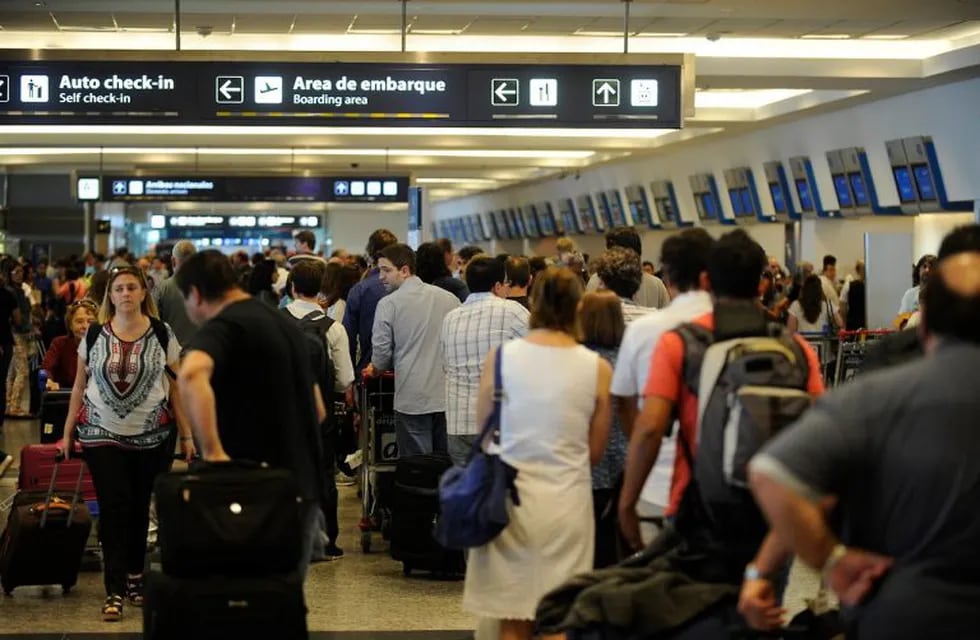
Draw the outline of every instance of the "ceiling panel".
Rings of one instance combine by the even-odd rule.
[[[963,23],[947,20],[903,20],[874,31],[872,35],[908,35],[914,37],[938,37],[940,31],[952,28]]]
[[[624,21],[622,17],[616,18],[596,18],[581,29],[587,32],[601,32],[622,33],[624,26]],[[650,18],[633,17],[630,21],[629,27],[632,33],[643,30],[651,23],[652,19]]]
[[[713,22],[712,20],[703,18],[656,18],[647,23],[639,32],[640,34],[657,33],[692,33],[697,32]]]
[[[411,26],[411,32],[428,31],[436,31],[441,32],[445,31],[462,32],[476,19],[475,16],[465,15],[416,15],[412,17]]]
[[[45,11],[0,11],[0,25],[6,30],[28,30],[32,31],[43,30],[54,30],[56,27],[49,13]]]
[[[170,30],[174,22],[174,14],[170,13],[140,13],[118,12],[113,14],[117,25],[122,29],[159,29]]]
[[[235,33],[254,33],[277,34],[290,32],[294,19],[292,14],[237,14],[235,17],[234,28]]]
[[[753,35],[761,37],[792,38],[797,38],[802,35],[819,31],[838,21],[833,18],[817,20],[780,20],[768,26],[757,29]]]
[[[512,35],[521,33],[525,26],[531,24],[531,18],[508,18],[486,17],[482,16],[474,20],[466,30],[466,34],[471,35]]]
[[[401,15],[357,14],[350,29],[353,32],[368,30],[370,31],[379,30],[394,30],[399,31],[401,28]]]
[[[53,14],[55,20],[61,30],[86,29],[98,29],[115,30],[115,24],[111,13],[77,12],[66,12],[60,11]]]
[[[585,27],[592,19],[583,17],[534,16],[536,17],[529,17],[529,26],[524,31],[525,34],[570,34]]]
[[[355,15],[324,15],[298,14],[293,29],[293,33],[345,33],[354,20]]]
[[[235,15],[231,14],[203,13],[187,13],[181,15],[181,31],[193,31],[202,26],[211,26],[215,32],[222,33],[231,33]]]
[[[714,33],[739,37],[745,37],[754,36],[765,30],[774,26],[779,20],[766,18],[759,19],[745,18],[726,18],[709,22],[698,28],[689,30],[692,35],[703,35],[709,33]]]

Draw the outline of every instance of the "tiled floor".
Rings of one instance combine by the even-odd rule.
[[[360,505],[354,487],[341,487],[341,544],[347,555],[339,561],[314,564],[305,585],[309,611],[308,624],[311,631],[336,633],[316,634],[311,637],[350,640],[365,638],[411,638],[445,640],[469,637],[477,621],[461,610],[462,582],[430,579],[424,576],[404,578],[400,566],[381,549],[366,555],[360,551],[360,535],[356,525],[360,517]],[[103,596],[101,573],[88,572],[80,574],[78,586],[69,596],[62,596],[58,588],[20,588],[11,599],[0,596],[0,637],[29,637],[34,638],[90,637],[110,633],[125,637],[141,630],[139,611],[127,610],[123,622],[112,624],[102,622],[98,614]],[[36,441],[37,423],[33,421],[8,421],[0,431],[0,448],[16,453],[25,444]],[[803,601],[816,593],[817,582],[814,573],[795,567],[787,597],[787,607],[792,613],[802,609]],[[0,501],[13,493],[17,473],[15,465],[0,482]],[[382,547],[380,538],[375,538],[375,548]],[[346,633],[355,631],[374,632],[365,634]]]

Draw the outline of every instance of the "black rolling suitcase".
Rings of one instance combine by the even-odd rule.
[[[5,531],[0,539],[0,585],[7,596],[18,586],[41,585],[60,585],[66,594],[76,583],[84,551],[93,522],[88,510],[80,495],[85,465],[79,465],[79,473],[74,492],[70,495],[59,496],[55,488],[60,464],[53,471],[47,492],[23,491],[15,495]]]
[[[71,394],[71,389],[66,390],[48,391],[42,392],[40,411],[40,442],[44,444],[57,443],[63,436],[64,426],[68,413]]]
[[[463,551],[446,549],[434,539],[433,532],[439,512],[438,486],[442,474],[453,465],[447,454],[424,454],[401,459],[397,462],[391,506],[392,514],[390,548],[392,557],[403,564],[404,575],[408,575],[414,570],[423,570],[444,575],[460,575],[466,571]]]
[[[147,573],[143,612],[144,620],[144,637],[148,640],[212,640],[219,637],[238,638],[275,638],[285,640],[307,639],[306,615],[301,578],[295,571],[287,574],[254,578],[237,576],[233,578],[218,576],[189,579],[174,578],[159,572]]]
[[[154,486],[159,523],[158,536],[163,571],[169,576],[183,578],[214,575],[233,575],[257,576],[295,571],[300,562],[302,537],[301,508],[297,484],[291,471],[235,461],[226,463],[202,464],[186,472],[175,472],[159,475]]]

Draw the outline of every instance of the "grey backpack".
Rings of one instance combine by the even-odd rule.
[[[811,398],[807,390],[809,370],[804,349],[783,326],[769,325],[753,304],[728,302],[715,305],[716,328],[713,332],[695,324],[684,324],[676,330],[685,344],[684,374],[686,383],[698,397],[697,452],[685,438],[681,444],[692,465],[692,473],[706,507],[729,505],[736,506],[746,499],[748,484],[748,462],[765,443],[801,416],[810,406]]]

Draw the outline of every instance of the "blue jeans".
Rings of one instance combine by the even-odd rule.
[[[458,466],[464,466],[469,459],[474,442],[479,438],[479,434],[471,435],[448,435],[448,453],[453,463]]]
[[[402,413],[395,411],[395,427],[399,458],[404,458],[415,455],[437,452],[446,453],[448,447],[447,443],[446,420],[444,412],[415,415]]]

